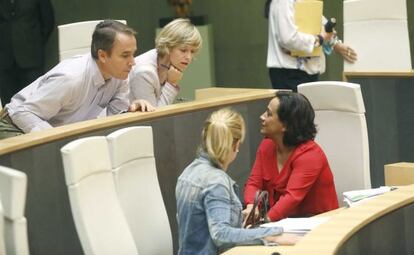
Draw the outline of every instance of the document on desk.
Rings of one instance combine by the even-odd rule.
[[[361,201],[366,200],[393,190],[396,188],[394,187],[384,186],[380,186],[382,187],[377,188],[361,190],[356,190],[344,192],[343,191],[344,201],[349,207],[351,207],[357,204]]]
[[[260,227],[281,227],[283,228],[285,233],[289,233],[304,234],[315,228],[321,224],[329,220],[329,217],[311,217],[307,218],[287,218],[276,222],[272,222],[260,225],[262,226]]]

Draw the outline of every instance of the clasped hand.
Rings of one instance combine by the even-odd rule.
[[[183,72],[171,64],[168,70],[167,75],[167,82],[175,86],[178,86],[179,81],[181,80],[183,76]]]

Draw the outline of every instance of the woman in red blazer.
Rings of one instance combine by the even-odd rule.
[[[250,212],[253,205],[256,190],[267,190],[269,194],[270,209],[267,214],[268,220],[275,221],[288,217],[303,217],[310,216],[338,208],[338,204],[333,177],[326,157],[322,149],[314,140],[317,131],[314,123],[315,113],[309,101],[299,93],[280,91],[270,102],[265,113],[260,117],[262,123],[261,132],[265,137],[258,149],[255,162],[253,168],[245,186],[244,195],[246,206],[244,212],[245,216]]]

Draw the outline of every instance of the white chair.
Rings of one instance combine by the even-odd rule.
[[[95,28],[98,23],[103,20],[95,20],[93,21],[86,21],[67,24],[58,26],[59,48],[59,57],[60,61],[76,55],[83,54],[90,52],[91,47],[92,35]],[[126,20],[118,20],[123,23],[126,24]]]
[[[346,43],[355,49],[358,55],[358,61],[353,64],[344,61],[344,71],[411,71],[411,62],[409,36],[407,20],[407,9],[406,0],[346,0],[343,7],[344,13],[344,38]]]
[[[66,182],[68,189],[69,197],[76,228],[85,254],[107,255],[117,254],[134,255],[138,254],[135,244],[116,194],[115,185],[111,171],[109,154],[107,142],[105,137],[91,137],[80,139],[73,141],[61,148]]]
[[[369,151],[368,136],[365,115],[365,108],[359,84],[342,82],[328,81],[326,82],[315,82],[302,84],[298,86],[298,91],[307,97],[315,110],[315,121],[318,131],[315,141],[324,149],[334,176],[335,183],[338,199],[342,205],[342,193],[345,191],[371,188],[369,164]]]
[[[29,250],[27,230],[27,221],[24,216],[24,212],[26,200],[27,184],[27,177],[25,173],[5,167],[0,166],[0,195],[3,208],[4,220],[4,231],[6,254],[21,255],[25,255],[29,254]]]
[[[344,0],[344,20],[347,22],[365,21],[374,20],[396,20],[407,19],[407,9],[406,0],[395,0],[391,1],[387,0]]]
[[[173,249],[171,231],[158,180],[154,155],[152,127],[129,127],[114,132],[107,136],[108,143],[111,156],[112,167],[119,198],[133,235],[140,255],[173,255]]]
[[[5,248],[4,235],[4,217],[2,205],[1,200],[1,196],[0,199],[0,254],[6,254]]]

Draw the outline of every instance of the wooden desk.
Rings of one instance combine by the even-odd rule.
[[[169,218],[175,246],[177,251],[177,233],[175,191],[175,186],[177,178],[181,172],[195,157],[196,151],[200,141],[201,131],[204,121],[211,112],[225,106],[230,106],[241,113],[245,119],[248,134],[240,149],[239,157],[230,167],[228,172],[242,187],[249,173],[255,157],[256,150],[262,138],[260,134],[260,122],[259,117],[265,110],[269,101],[275,94],[275,90],[232,90],[231,94],[221,96],[220,89],[214,88],[215,98],[207,97],[196,101],[167,106],[152,113],[128,113],[110,117],[82,122],[7,139],[0,141],[0,165],[11,167],[25,172],[28,176],[28,187],[26,209],[25,214],[28,220],[29,243],[31,255],[70,255],[83,254],[73,221],[67,191],[60,152],[60,148],[69,142],[78,138],[97,135],[106,135],[120,128],[136,125],[149,125],[153,127],[155,156],[159,182]]]
[[[277,251],[282,255],[300,255],[307,254],[311,255],[352,254],[414,254],[414,244],[411,239],[414,235],[414,185],[409,185],[366,201],[358,206],[341,210],[331,216],[330,220],[321,225],[309,233],[294,246],[288,247],[266,247],[262,246],[246,247],[236,247],[223,254],[227,255],[236,254],[240,255],[249,254],[260,254],[269,255],[273,252]]]

